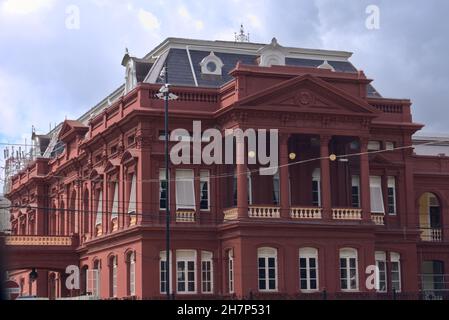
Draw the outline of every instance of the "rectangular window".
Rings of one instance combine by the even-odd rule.
[[[117,262],[116,258],[113,259],[112,272],[112,293],[111,291],[112,297],[117,297],[117,267],[118,269]]]
[[[103,192],[101,191],[99,191],[98,196],[97,206],[96,217],[96,224],[94,225],[98,226],[102,225],[103,213]]]
[[[358,176],[352,176],[352,194],[351,192],[352,206],[354,208],[360,208],[360,177]]]
[[[129,195],[128,213],[130,214],[135,214],[137,211],[137,178],[135,173],[133,173],[131,178],[130,197]]]
[[[200,197],[201,195],[200,204],[200,209],[203,211],[210,211],[210,172],[207,170],[202,170],[200,173]]]
[[[268,254],[264,253],[258,255],[258,271],[259,287],[259,291],[277,291],[277,261],[276,254],[270,253]],[[274,249],[269,249],[272,251]]]
[[[213,280],[212,259],[212,253],[207,252],[203,252],[202,255],[201,277],[202,287],[202,293],[213,293]]]
[[[376,281],[377,279],[376,286],[376,290],[379,292],[387,292],[387,280],[386,259],[386,253],[384,252],[376,252]]]
[[[196,293],[196,252],[192,251],[177,251],[176,255],[177,263],[176,261],[177,273],[177,292],[183,294],[189,293],[191,294]]]
[[[315,169],[314,173],[313,171],[312,184],[312,205],[317,207],[321,207],[321,198],[320,173],[320,169]]]
[[[344,291],[358,291],[358,278],[357,263],[357,259],[355,255],[349,256],[340,256],[340,269],[341,289]]]
[[[316,254],[308,254],[300,252],[299,264],[300,268],[300,285],[301,291],[314,291],[318,290],[318,260]]]
[[[136,292],[135,291],[135,255],[133,252],[130,257],[129,266],[130,270],[129,271],[129,292],[130,296],[135,296]]]
[[[387,141],[385,144],[385,149],[390,151],[395,149],[395,144],[396,143]]]
[[[118,214],[119,206],[119,187],[117,181],[114,185],[113,190],[114,188],[113,196],[111,214],[111,220],[116,219],[118,218],[119,212]]]
[[[167,259],[166,252],[164,251],[160,253],[160,293],[162,294],[166,294],[167,292]],[[170,272],[169,270],[170,273],[172,269],[172,265],[171,260],[172,262],[171,255],[172,254],[170,251],[170,267],[169,265]],[[172,291],[172,285],[173,281],[171,279],[170,284],[170,294]],[[173,277],[169,278],[172,279],[172,278]]]
[[[229,250],[228,257],[228,285],[229,293],[232,294],[234,293],[234,263],[233,254],[232,250]]]
[[[369,141],[368,146],[368,151],[380,151],[381,149],[381,143],[378,141]]]
[[[168,183],[166,177],[166,173],[165,169],[160,169],[159,174],[159,194],[160,210],[164,210],[167,209],[167,189]]]
[[[396,206],[396,181],[395,177],[388,177],[388,199],[387,197],[388,203],[388,211],[389,215],[396,215],[397,211]]]
[[[372,176],[371,178],[370,176],[370,185],[371,207],[371,212],[374,213],[380,213],[385,214],[385,210],[384,205],[382,189],[381,177],[376,176]]]
[[[273,177],[273,204],[277,206],[278,205],[280,204],[280,179],[279,170]]]
[[[194,179],[194,174],[193,170],[176,170],[176,204],[177,210],[196,210],[195,200]]]
[[[401,272],[400,259],[400,255],[396,253],[391,253],[390,257],[391,261],[391,275],[392,289],[396,291],[397,292],[401,292],[402,288],[401,283]]]

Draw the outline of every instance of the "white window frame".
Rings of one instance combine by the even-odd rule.
[[[111,295],[114,299],[115,298],[117,297],[118,281],[118,260],[117,256],[113,256],[111,259],[111,264],[112,262],[111,269],[111,273],[112,271],[111,278]]]
[[[387,264],[387,256],[385,252],[380,252],[380,251],[375,253],[376,269],[376,291],[379,292],[384,293],[388,291],[388,285]],[[381,288],[381,275],[383,275],[384,279],[384,288]],[[383,271],[381,268],[379,263],[383,263]]]
[[[103,224],[103,190],[100,190],[98,196],[97,206],[96,215],[96,221],[95,226],[97,227]]]
[[[167,260],[166,251],[162,251],[160,252],[159,261],[159,290],[160,294],[167,294],[167,289],[169,290],[171,295],[173,292],[173,286],[174,280],[172,276],[172,264],[173,258],[172,251],[168,252],[170,253],[170,257],[168,271],[170,275],[170,286],[171,287],[167,288],[166,280],[166,276],[164,279],[162,275],[163,272],[162,267],[162,263],[166,264]],[[162,284],[165,283],[165,289],[163,292],[162,288]],[[165,275],[167,271],[167,266],[165,266],[164,273]]]
[[[387,198],[387,202],[388,208],[387,206],[388,214],[392,216],[398,215],[397,214],[397,208],[396,189],[396,178],[392,176],[390,176],[389,178],[388,176],[388,181]],[[389,194],[391,189],[393,193],[392,196],[394,211],[395,212],[390,212],[390,196]]]
[[[136,214],[137,212],[137,187],[136,174],[135,172],[132,176],[131,183],[129,199],[128,204],[128,214]]]
[[[213,262],[213,254],[212,252],[202,251],[201,256],[201,290],[203,294],[213,294],[214,290],[214,281]],[[210,290],[205,289],[205,288],[210,285]],[[207,267],[206,269],[205,267],[205,263]]]
[[[275,248],[264,247],[258,249],[257,261],[258,275],[258,292],[278,292],[278,266],[277,249]],[[274,280],[269,277],[269,270],[270,272],[269,263],[269,259],[274,259],[275,277],[274,279],[275,283],[275,288],[273,289],[270,288],[270,280]],[[265,275],[265,277],[263,280],[265,283],[265,289],[260,288],[260,281],[261,281],[259,272],[261,268],[259,262],[263,258],[265,267],[263,267]]]
[[[318,254],[318,250],[314,248],[301,248],[299,251],[299,277],[300,281],[299,286],[301,292],[308,293],[315,292],[319,291],[319,275]],[[316,289],[311,288],[311,271],[312,269],[310,265],[311,259],[315,259],[315,267],[314,267],[316,274]],[[301,272],[303,268],[301,266],[301,259],[306,259],[306,278],[303,279],[301,276]],[[302,288],[302,282],[304,279],[307,283],[307,288],[305,289]]]
[[[186,295],[191,295],[197,293],[197,252],[194,250],[177,250],[176,253],[176,290],[177,294]],[[189,290],[189,282],[193,282],[194,287],[193,290]],[[179,270],[179,264],[181,263],[185,265],[183,270]],[[189,281],[189,273],[193,273],[193,281]],[[179,285],[184,282],[184,290],[180,290]],[[193,271],[189,269],[189,264],[193,262]],[[182,275],[184,280],[180,282],[180,275]]]
[[[312,203],[313,201],[313,196],[314,192],[317,192],[318,196],[318,207],[321,207],[322,205],[321,186],[321,170],[320,168],[316,168],[313,172],[312,177],[312,183],[317,182],[317,191],[314,191],[313,188],[313,184],[312,187]],[[313,205],[316,205],[314,202]]]
[[[358,259],[358,253],[356,249],[350,248],[344,248],[340,250],[339,258],[340,280],[340,285],[342,292],[359,292],[359,282]],[[351,268],[350,266],[351,260],[355,260],[355,279],[356,283],[355,288],[352,288],[351,283]],[[341,261],[343,259],[346,261],[345,276],[346,289],[342,285],[343,278],[341,278],[341,270],[342,272]]]
[[[385,215],[384,196],[383,193],[382,182],[382,178],[379,176],[370,176],[370,193],[371,207],[371,211],[372,213],[381,214]],[[382,208],[376,209],[372,208],[376,205],[376,200],[381,207]],[[380,199],[376,199],[375,195],[376,195],[375,191],[379,196],[380,194]]]
[[[210,212],[211,205],[211,201],[210,194],[211,194],[210,190],[211,186],[210,181],[210,171],[208,170],[201,170],[200,173],[200,211],[206,212]],[[202,209],[201,206],[202,197],[203,193],[202,186],[205,182],[207,185],[207,204],[208,208],[206,209]]]
[[[191,210],[196,211],[195,191],[194,184],[194,171],[191,169],[177,169],[176,172],[176,210]],[[181,203],[185,201],[187,203]],[[188,195],[189,199],[187,200]]]
[[[135,296],[136,294],[136,285],[135,287],[136,281],[136,254],[137,253],[133,252],[129,254],[129,292],[130,296]]]
[[[117,182],[115,182],[114,185],[114,189],[112,203],[111,216],[111,220],[118,218],[119,212],[118,213],[119,207],[118,209],[119,203],[119,198],[118,200],[119,194],[119,187]]]
[[[360,184],[360,176],[356,175],[353,175],[351,179],[352,179],[351,186],[351,204],[353,207],[353,201],[352,197],[354,196],[352,188],[357,188],[357,193],[358,205],[354,208],[359,208],[361,207],[361,203]]]
[[[235,292],[234,281],[234,255],[233,250],[229,250],[228,253],[228,289],[230,294],[232,294]]]
[[[395,291],[399,293],[402,292],[402,283],[401,262],[401,257],[399,253],[391,252],[390,255],[391,269],[391,273],[392,291],[395,287],[395,284],[397,284],[399,288]],[[394,274],[397,274],[398,278],[398,280],[393,280],[394,278]],[[394,271],[395,265],[397,266],[397,270]]]

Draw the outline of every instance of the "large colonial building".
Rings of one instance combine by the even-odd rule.
[[[12,235],[6,238],[9,276],[20,284],[22,294],[53,298],[88,295],[94,298],[162,299],[169,289],[178,297],[191,298],[246,297],[299,298],[344,297],[380,297],[394,294],[398,297],[443,296],[446,283],[444,275],[449,267],[449,158],[449,154],[432,148],[425,137],[417,141],[425,155],[414,153],[412,136],[424,126],[412,122],[411,101],[383,97],[374,89],[369,78],[349,61],[351,53],[346,52],[282,47],[274,38],[271,44],[192,40],[168,38],[143,58],[136,58],[127,53],[121,62],[126,69],[126,83],[75,122],[68,120],[47,135],[34,137],[35,160],[12,178],[7,196],[14,207],[11,213]],[[260,175],[258,164],[171,165],[168,178],[164,169],[164,102],[157,98],[163,80],[159,77],[166,65],[172,92],[179,98],[169,104],[169,131],[179,128],[192,132],[192,121],[201,121],[203,129],[279,129],[279,169],[276,175]],[[166,264],[165,217],[167,202],[167,178],[170,182],[171,236],[170,264]],[[81,286],[79,290],[68,290],[65,269],[71,264],[80,268]],[[377,266],[376,278],[371,287],[372,266]],[[168,289],[165,275],[168,271],[172,280]]]

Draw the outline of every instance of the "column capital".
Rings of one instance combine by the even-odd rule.
[[[369,137],[361,136],[363,137],[359,137],[359,139],[360,147],[365,146],[366,148],[369,142]]]
[[[331,140],[333,136],[329,134],[323,134],[321,135],[320,136],[320,144],[322,145],[324,144],[328,144]]]

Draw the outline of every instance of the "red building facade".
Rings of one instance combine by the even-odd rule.
[[[371,85],[371,81],[348,61],[350,53],[281,47],[275,40],[269,45],[168,39],[141,60],[125,54],[126,84],[94,111],[78,121],[65,121],[56,134],[53,157],[40,157],[12,179],[10,192],[12,233],[6,240],[9,256],[9,276],[21,284],[22,294],[54,298],[89,295],[98,298],[162,299],[166,291],[165,272],[171,273],[171,291],[180,298],[204,298],[261,296],[270,298],[295,297],[321,297],[324,291],[331,297],[379,296],[393,294],[418,297],[419,293],[441,296],[445,289],[444,273],[449,264],[448,235],[446,231],[449,190],[449,158],[441,156],[418,156],[413,153],[412,135],[423,127],[412,121],[410,100],[383,99]],[[170,131],[180,128],[193,132],[193,121],[201,121],[202,129],[279,129],[279,170],[275,176],[259,175],[259,164],[211,165],[170,165],[171,261],[167,269],[165,246],[165,219],[167,179],[164,169],[164,147],[163,102],[156,97],[161,86],[159,75],[164,64],[168,66],[171,90],[179,99],[170,103]],[[71,264],[80,268],[80,289],[68,290],[66,268]],[[376,279],[371,282],[371,266],[377,266]],[[30,281],[29,272],[36,269],[38,278]],[[211,141],[203,140],[203,148]]]

